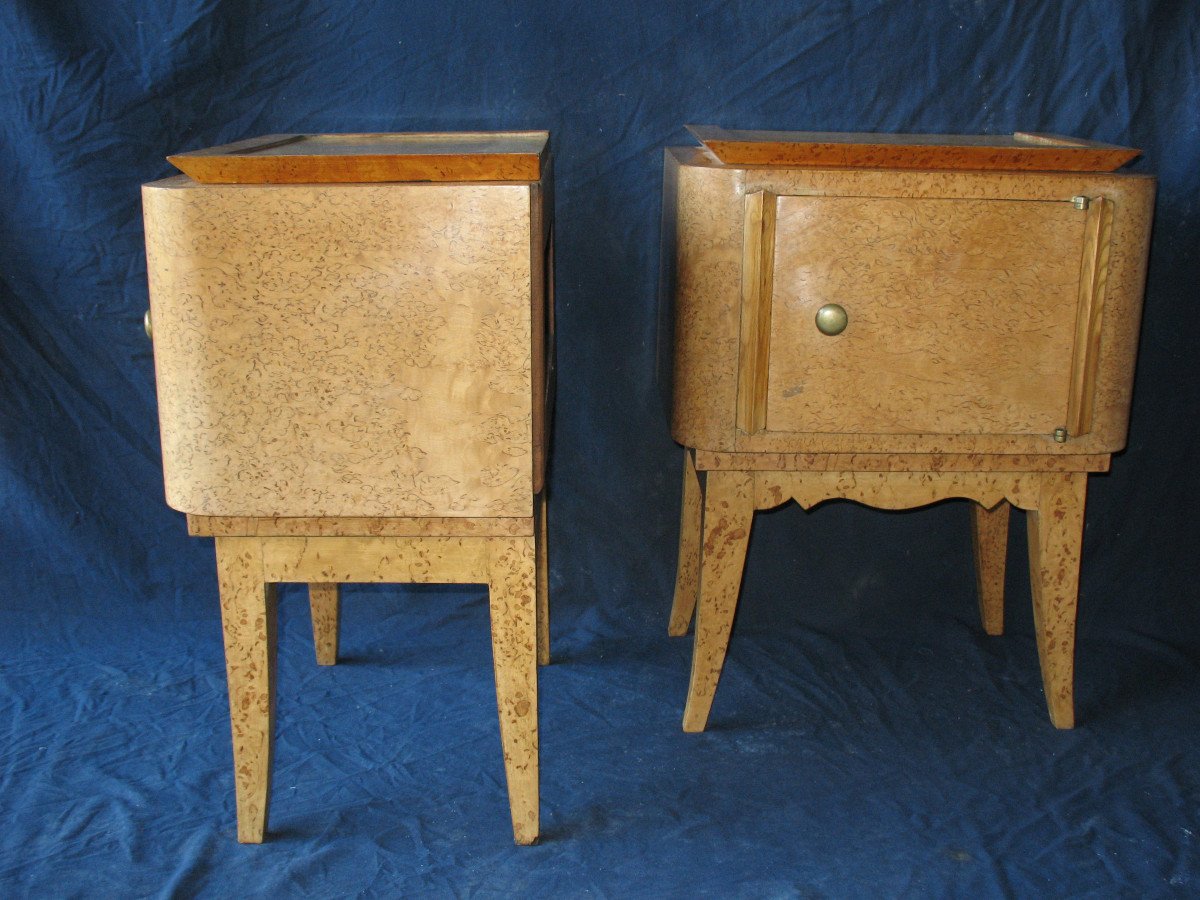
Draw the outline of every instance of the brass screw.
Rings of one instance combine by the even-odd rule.
[[[1072,203],[1077,210],[1086,210],[1090,204],[1090,199],[1085,196],[1076,196],[1072,198]]]
[[[1053,431],[1053,438],[1056,443],[1065,443],[1068,438],[1068,430],[1064,427],[1059,426]]]
[[[152,321],[150,309],[147,309],[143,318],[143,328],[148,339],[153,340],[152,329]]]

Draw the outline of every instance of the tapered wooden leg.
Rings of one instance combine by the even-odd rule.
[[[315,651],[318,665],[329,666],[336,664],[338,652],[340,604],[339,585],[335,583],[310,583],[309,588],[309,596]]]
[[[489,588],[493,653],[500,729],[514,834],[517,844],[533,844],[539,832],[538,732],[537,690],[536,563],[533,537],[489,538]]]
[[[981,619],[985,632],[990,635],[1002,635],[1004,625],[1004,595],[1007,542],[1011,505],[1006,501],[1002,501],[990,510],[977,503],[971,504],[971,526],[979,607]]]
[[[536,549],[537,637],[537,653],[539,665],[547,665],[550,661],[549,612],[548,529],[548,499],[546,490],[544,486],[541,494],[535,499],[536,529]]]
[[[1074,727],[1073,680],[1074,649],[1080,566],[1086,495],[1086,473],[1043,473],[1038,508],[1029,512],[1027,522],[1035,630],[1045,693],[1052,723],[1061,730]]]
[[[754,515],[753,474],[746,472],[709,471],[706,480],[703,519],[703,537],[694,649],[690,682],[682,729],[687,732],[702,732],[706,726],[727,649],[739,595],[747,548]]]
[[[218,577],[230,707],[236,794],[238,840],[242,843],[262,843],[266,830],[270,787],[274,717],[274,676],[276,653],[276,585],[264,583],[261,546],[259,538],[230,537],[216,539]]]
[[[684,449],[684,468],[676,583],[668,630],[670,636],[681,636],[686,634],[696,605],[700,579],[700,546],[703,510],[703,494],[691,449]]]

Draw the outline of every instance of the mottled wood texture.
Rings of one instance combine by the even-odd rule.
[[[711,470],[697,486],[703,503],[702,540],[698,549],[700,569],[692,672],[683,723],[685,732],[705,729],[727,648],[737,603],[754,510],[767,510],[793,500],[807,510],[829,499],[848,499],[877,508],[910,509],[952,498],[968,498],[979,504],[972,518],[984,629],[990,634],[1002,633],[1004,561],[1009,505],[1029,511],[1030,559],[1036,631],[1044,686],[1052,723],[1059,728],[1073,727],[1073,654],[1080,555],[1087,474],[1082,472],[788,472]],[[691,550],[680,550],[680,568],[691,564]]]
[[[488,181],[538,181],[547,152],[548,132],[352,134],[280,134],[252,138],[221,146],[171,155],[167,160],[198,182],[249,184]]]
[[[200,185],[179,177],[143,187],[165,482],[168,504],[187,513],[216,516],[405,516],[524,517],[532,516],[531,248],[531,185]]]
[[[773,298],[770,302],[770,346],[764,427],[773,432],[950,434],[1049,434],[1066,423],[1075,309],[1086,213],[1062,202],[979,201],[901,198],[779,197],[775,233]],[[845,307],[850,323],[840,335],[826,336],[814,324],[818,308],[833,302]]]
[[[265,580],[279,582],[324,583],[328,582],[401,583],[486,583],[487,541],[503,538],[413,537],[263,537],[263,571]]]
[[[514,178],[526,183],[201,185],[184,177],[143,187],[167,502],[188,514],[189,533],[216,536],[233,726],[240,841],[261,841],[265,834],[271,753],[275,583],[308,584],[317,659],[324,666],[337,662],[340,584],[348,582],[482,583],[489,586],[498,705],[515,838],[529,844],[538,834],[537,661],[549,660],[545,474],[553,359],[552,195],[545,133],[513,149],[511,135],[360,135],[286,139],[195,154],[201,166],[232,166],[237,177],[340,181],[400,177]],[[512,151],[518,156],[533,148],[534,170],[480,169]],[[444,150],[469,156],[470,172],[440,168]],[[274,157],[274,176],[254,175],[254,157]],[[434,166],[415,174],[396,165]]]
[[[775,196],[766,192],[756,192],[746,197],[742,271],[742,292],[743,296],[739,352],[739,383],[737,401],[737,427],[744,432],[752,433],[764,429],[767,408],[769,357],[771,334],[773,283],[775,268],[776,231],[778,203]]]
[[[678,550],[678,562],[673,601],[668,628],[669,636],[681,636],[687,633],[695,608],[699,589],[700,571],[700,550],[703,515],[703,497],[698,475],[691,451],[685,450]]]
[[[340,612],[340,602],[339,585],[335,583],[313,583],[308,585],[315,652],[318,665],[329,666],[336,664],[338,655]]]
[[[698,450],[719,452],[1093,455],[1117,452],[1125,445],[1154,192],[1153,177],[1129,174],[851,170],[724,166],[700,148],[668,150],[665,213],[676,224],[673,435],[679,443]],[[789,431],[764,430],[750,435],[737,427],[736,408],[743,298],[743,260],[747,197],[762,191],[798,201],[814,198],[873,199],[881,203],[964,200],[1055,204],[1069,221],[1085,221],[1091,211],[1074,210],[1073,197],[1103,197],[1112,210],[1101,318],[1092,321],[1090,360],[1094,361],[1091,425],[1086,434],[1057,444],[1050,433],[908,433]],[[972,245],[937,246],[943,257],[934,277],[918,268],[909,276],[898,272],[888,302],[907,297],[916,313],[931,286],[969,277]],[[1067,309],[1068,335],[1078,333],[1076,312],[1086,250],[1081,240],[1072,259],[1060,265],[1074,267],[1075,279],[1062,303]],[[1065,425],[1075,340],[1070,337],[1053,379],[1063,388],[1059,398]],[[944,326],[956,330],[960,346],[974,346],[970,316],[953,315]],[[851,324],[841,337],[824,339],[827,347],[848,341],[857,320],[850,304]],[[887,389],[859,377],[871,399]]]
[[[479,583],[488,585],[495,673],[502,742],[515,840],[523,845],[534,842],[538,834],[537,649],[541,640],[539,628],[535,539],[534,535],[474,537],[305,537],[291,536],[217,537],[217,557],[233,734],[239,841],[261,843],[266,829],[273,725],[273,672],[275,653],[275,584],[282,582],[309,583],[318,662],[329,665],[336,661],[338,584],[349,582]]]
[[[743,472],[711,472],[706,479],[702,530],[699,597],[696,612],[695,640],[688,694],[683,719],[683,731],[702,732],[706,726],[728,646],[740,591],[746,553],[755,509],[754,491],[755,475]]]
[[[670,150],[665,159],[668,169],[667,184],[676,188],[677,194],[665,196],[665,216],[673,220],[676,234],[675,322],[674,326],[672,432],[676,441],[688,447],[733,451],[733,444],[740,328],[744,221],[741,180],[724,170],[691,165],[681,166]]]
[[[733,165],[809,166],[936,170],[951,169],[1025,171],[1070,171],[1099,172],[1115,170],[1141,154],[1135,149],[1057,135],[1018,132],[1013,135],[934,135],[730,130],[712,126],[686,126],[722,162]]]
[[[1009,521],[1011,506],[1008,502],[1002,501],[989,508],[977,503],[971,505],[971,528],[979,608],[982,624],[987,634],[997,636],[1003,634],[1004,620],[1004,593]]]
[[[238,841],[244,843],[261,843],[265,834],[269,804],[275,707],[275,683],[277,621],[275,585],[264,583],[262,576],[261,546],[257,540],[244,538],[219,538],[216,549],[222,627],[224,639],[233,749]]]
[[[488,574],[494,665],[500,728],[514,837],[518,844],[532,844],[539,835],[538,717],[537,703],[536,564],[533,538],[489,538]]]
[[[761,472],[755,473],[754,488],[756,509],[769,509],[793,500],[807,510],[831,499],[847,499],[877,508],[896,510],[916,508],[951,498],[969,498],[989,507],[1004,500],[1026,509],[1035,504],[1041,476],[1037,473],[945,472]]]
[[[189,534],[193,536],[494,536],[505,535],[521,536],[534,534],[533,518],[380,517],[372,518],[302,517],[268,518],[246,517],[215,517],[188,515]]]
[[[669,149],[664,180],[664,233],[674,239],[674,349],[672,434],[686,449],[680,556],[669,633],[683,634],[696,596],[696,646],[684,728],[697,731],[705,726],[729,638],[753,511],[795,500],[807,509],[834,497],[894,510],[918,507],[953,497],[970,498],[981,613],[987,632],[1002,631],[1005,552],[1009,505],[1030,511],[1030,550],[1040,657],[1051,719],[1070,728],[1073,642],[1086,472],[1108,469],[1110,455],[1125,445],[1154,193],[1154,178],[1083,171],[905,171],[904,166],[978,162],[1027,169],[1004,160],[1097,162],[1114,149],[1056,136],[1021,135],[1009,141],[933,137],[903,138],[882,148],[858,135],[758,135],[749,140],[756,165],[726,165],[706,149]],[[840,164],[877,168],[790,168],[768,154],[798,142]],[[814,324],[816,310],[828,302],[846,307],[850,325],[837,336],[822,335]]]
[[[783,471],[790,470],[815,471],[987,471],[991,472],[1064,471],[1104,472],[1110,469],[1111,457],[1106,454],[1056,456],[1023,454],[927,454],[879,453],[836,454],[804,453],[728,453],[697,450],[694,454],[697,469],[704,470]]]
[[[1074,727],[1073,678],[1074,653],[1080,567],[1086,496],[1086,475],[1079,473],[1043,475],[1038,505],[1028,513],[1027,525],[1035,632],[1046,697],[1053,724],[1061,730]]]

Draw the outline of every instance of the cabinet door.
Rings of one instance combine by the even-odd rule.
[[[743,327],[743,364],[739,418],[742,431],[899,434],[1050,434],[1068,422],[1077,365],[1074,361],[1089,214],[1072,203],[1010,200],[795,196],[764,195],[760,212],[748,214],[747,242],[761,241],[747,293]],[[817,312],[829,304],[846,311],[845,329],[831,336],[817,328]]]

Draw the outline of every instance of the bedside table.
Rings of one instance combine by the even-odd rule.
[[[1072,728],[1074,640],[1087,473],[1108,470],[1111,455],[1125,445],[1155,183],[1150,176],[1112,173],[1138,151],[1056,136],[1020,134],[1007,138],[736,132],[697,126],[701,147],[666,150],[664,242],[675,250],[673,436],[686,449],[678,572],[669,633],[683,635],[696,610],[695,648],[683,730],[704,730],[730,637],[754,513],[794,500],[806,509],[836,497],[886,509],[914,508],[949,498],[970,498],[981,618],[988,634],[1001,634],[1007,525],[1011,506],[1026,510],[1037,644],[1051,721],[1059,728]]]
[[[489,134],[276,135],[169,158],[186,174],[143,187],[152,327],[167,503],[188,515],[189,533],[215,537],[232,724],[239,841],[260,842],[266,829],[274,710],[275,584],[308,583],[318,663],[336,662],[340,582],[481,583],[488,585],[498,709],[514,834],[518,844],[536,841],[539,828],[536,662],[548,662],[545,470],[553,335],[552,194],[547,132]]]

